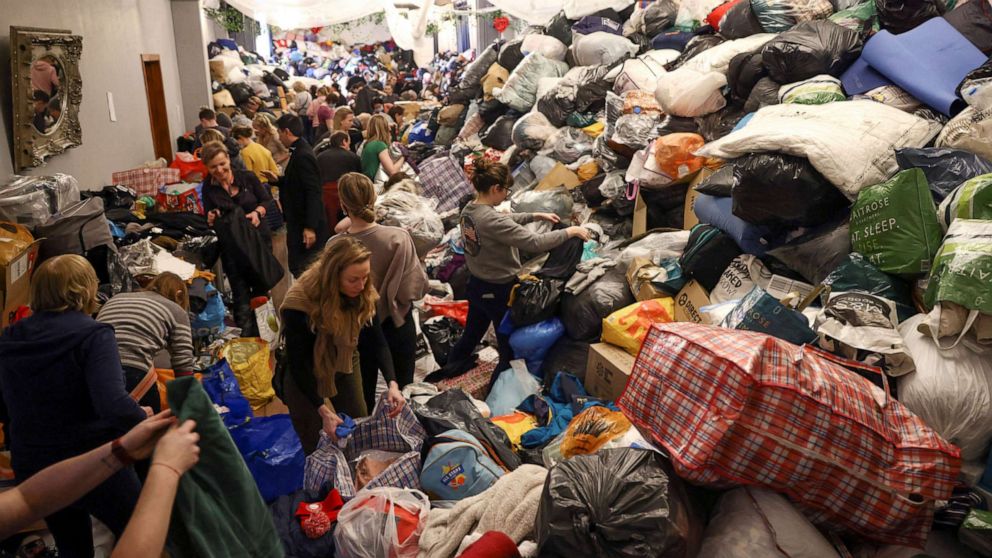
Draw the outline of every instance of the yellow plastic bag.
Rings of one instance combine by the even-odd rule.
[[[513,413],[492,418],[491,421],[505,431],[514,448],[520,449],[521,438],[524,434],[538,427],[538,423],[536,419],[533,415],[520,411],[514,411]]]
[[[589,180],[596,176],[600,171],[599,165],[594,161],[590,161],[579,166],[576,173],[580,180],[584,182]]]
[[[622,348],[632,355],[636,356],[652,324],[672,322],[674,314],[674,301],[670,296],[636,303],[623,308],[613,313],[603,320],[602,341]]]
[[[611,410],[605,407],[596,406],[588,408],[573,419],[566,431],[562,440],[560,450],[562,457],[569,458],[578,455],[589,455],[597,452],[610,441],[623,435],[631,428],[631,423],[622,412]]]
[[[597,122],[581,129],[585,134],[592,138],[597,138],[604,133],[605,129],[605,124],[602,122]]]
[[[242,393],[256,412],[275,398],[275,393],[272,384],[272,372],[270,367],[269,346],[267,342],[259,338],[238,338],[230,341],[222,348],[220,356],[226,358],[239,383]]]

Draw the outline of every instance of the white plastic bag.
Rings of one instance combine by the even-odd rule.
[[[916,364],[916,370],[899,379],[898,390],[899,400],[947,440],[959,447],[963,461],[983,459],[992,439],[992,386],[992,358],[975,352],[963,345],[944,350],[939,349],[929,336],[918,331],[918,327],[927,317],[920,313],[902,323],[898,329],[903,338],[907,350]]]
[[[555,37],[535,33],[524,37],[521,46],[521,52],[525,55],[534,52],[538,52],[549,59],[561,61],[564,60],[567,46]]]
[[[651,234],[627,246],[621,253],[618,259],[620,267],[626,267],[635,257],[641,257],[649,259],[656,264],[662,259],[671,257],[676,258],[680,256],[685,249],[689,236],[689,231],[674,231],[672,232],[662,232]]]
[[[662,74],[658,79],[655,91],[655,97],[666,113],[674,116],[691,117],[702,116],[720,110],[726,106],[726,100],[720,90],[727,85],[727,77],[722,73],[710,71],[705,72],[683,66],[674,71]]]
[[[577,65],[584,66],[611,65],[615,62],[636,54],[639,47],[631,41],[619,35],[607,32],[599,31],[583,36],[576,35],[571,46]]]
[[[334,535],[336,555],[345,558],[416,558],[419,551],[419,538],[425,527],[430,505],[427,495],[418,490],[390,488],[375,488],[361,491],[340,510]],[[401,534],[407,534],[401,541]]]
[[[486,399],[486,403],[489,407],[493,416],[499,416],[510,414],[530,395],[539,393],[541,386],[537,379],[528,371],[525,360],[515,360],[510,362],[511,368],[500,372],[498,377],[490,391],[489,395]]]
[[[568,70],[568,65],[563,62],[549,59],[537,52],[533,52],[525,57],[510,75],[503,88],[493,88],[493,94],[496,99],[521,113],[528,112],[536,101],[540,78],[551,77],[562,77]]]
[[[614,83],[614,90],[618,95],[633,90],[654,91],[659,77],[666,72],[663,65],[676,59],[679,55],[679,50],[654,50],[624,62],[621,70]]]

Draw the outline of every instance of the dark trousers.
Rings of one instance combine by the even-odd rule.
[[[318,410],[296,382],[291,373],[287,373],[284,383],[284,403],[288,406],[291,421],[300,440],[305,454],[310,455],[316,450],[323,426]],[[336,379],[337,395],[330,400],[335,412],[344,413],[356,419],[367,416],[371,410],[364,405],[362,379],[361,371],[355,366],[352,374],[339,374]]]
[[[413,308],[406,315],[402,326],[397,327],[389,316],[382,323],[382,329],[390,351],[397,382],[401,389],[407,385],[413,382],[416,362],[416,348],[417,344],[416,329],[413,316]],[[380,363],[373,357],[377,353],[374,347],[370,347],[367,336],[360,336],[359,342],[360,362],[363,385],[363,392],[367,408],[370,412],[374,409],[376,401],[376,389],[380,367]]]
[[[255,296],[249,283],[240,270],[238,265],[233,262],[229,262],[226,257],[222,257],[222,265],[231,290],[232,300],[232,312],[236,325],[242,330],[241,337],[254,337],[258,335],[258,329],[255,318],[254,312],[251,308],[251,299]],[[262,293],[256,296],[263,296],[267,293]]]
[[[326,226],[321,230],[316,231],[317,239],[315,243],[308,249],[303,245],[303,227],[287,223],[287,245],[289,269],[293,276],[298,278],[319,255],[323,249],[329,237],[327,233]]]
[[[137,368],[128,366],[123,366],[125,381],[125,390],[129,393],[142,381],[147,374],[149,370],[141,370]],[[161,411],[161,400],[156,383],[138,402],[139,405],[151,407],[155,414]]]
[[[141,488],[138,478],[133,469],[128,467],[115,474],[73,504],[45,518],[46,523],[54,538],[61,558],[92,558],[94,553],[90,515],[102,521],[119,540],[129,520],[137,502]]]
[[[490,325],[498,327],[506,312],[509,298],[514,283],[498,284],[489,282],[470,276],[467,285],[467,296],[469,307],[464,334],[454,346],[451,351],[444,369],[452,373],[468,371],[474,363],[473,351],[485,335]],[[513,358],[513,353],[508,336],[496,333],[498,354],[499,362],[494,372],[494,376],[509,367],[509,363]]]

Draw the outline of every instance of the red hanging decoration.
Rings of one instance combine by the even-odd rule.
[[[313,34],[316,35],[321,31],[322,27],[311,27],[310,29]]]
[[[500,16],[493,19],[493,26],[496,31],[501,34],[508,28],[510,23],[508,18],[504,16]]]

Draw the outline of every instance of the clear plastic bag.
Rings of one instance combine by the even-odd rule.
[[[559,129],[552,138],[553,144],[553,150],[555,158],[564,163],[572,163],[576,161],[584,155],[592,154],[593,145],[593,139],[579,129],[570,127]]]
[[[525,115],[516,121],[511,132],[511,137],[514,144],[523,149],[528,149],[539,150],[544,148],[546,142],[557,130],[545,115],[540,112],[532,112]]]
[[[340,510],[334,535],[337,555],[343,558],[416,558],[419,551],[419,538],[425,527],[430,504],[427,496],[418,490],[389,488],[376,488],[361,492]]]
[[[571,195],[567,189],[562,187],[549,190],[523,192],[513,197],[510,204],[514,212],[523,213],[555,213],[564,220],[570,220],[574,202]]]
[[[404,191],[391,190],[378,198],[376,205],[377,218],[382,224],[399,227],[408,231],[413,239],[418,256],[422,258],[440,243],[445,233],[444,227],[436,208],[437,202],[433,199],[429,199],[410,192]]]

